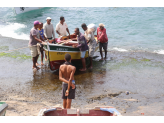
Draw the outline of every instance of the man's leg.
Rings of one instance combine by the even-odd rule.
[[[78,70],[82,71],[86,71],[86,67],[85,58],[81,58],[82,63],[83,67],[84,68]]]
[[[45,61],[47,61],[47,56],[45,52]]]
[[[107,49],[103,51],[105,51],[105,58],[104,59],[108,58],[107,57]]]
[[[66,109],[67,103],[67,99],[63,99],[63,108]]]
[[[36,68],[37,68],[36,63],[36,57],[32,57],[33,65],[33,69]]]
[[[39,55],[37,55],[36,58],[36,66],[40,65],[37,63],[37,62]],[[37,68],[39,68],[38,66]]]
[[[100,61],[101,60],[103,60],[102,47],[102,43],[99,43],[99,49],[101,57]]]
[[[85,58],[86,51],[81,51],[81,59],[83,68],[78,70],[82,71],[86,71],[86,67]]]
[[[103,60],[102,48],[98,50],[100,50],[101,59],[99,60]]]
[[[43,50],[41,50],[41,65],[45,65],[43,63],[43,58],[44,54],[43,56]]]
[[[71,105],[72,99],[68,99],[67,97],[67,103],[66,108],[69,109],[71,108]]]
[[[92,64],[93,66],[92,61],[92,57],[89,57],[90,61],[90,64],[89,69],[92,69]]]
[[[108,43],[103,43],[103,48],[105,52],[105,58],[104,59],[108,58],[107,57],[107,47]]]

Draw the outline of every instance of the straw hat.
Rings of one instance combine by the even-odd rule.
[[[101,26],[102,27],[106,26],[102,23],[101,24],[100,22],[99,27]]]

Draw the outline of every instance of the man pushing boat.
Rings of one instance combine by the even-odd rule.
[[[63,104],[63,108],[65,108],[70,109],[71,107],[72,98],[73,100],[75,97],[75,85],[74,74],[76,70],[76,69],[73,65],[72,67],[71,60],[71,56],[70,54],[66,54],[65,56],[65,60],[66,62],[62,65],[60,66],[59,71],[59,80],[62,81],[62,94]]]

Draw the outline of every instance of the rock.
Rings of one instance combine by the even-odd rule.
[[[129,95],[129,92],[127,90],[126,93],[125,91],[126,95]]]

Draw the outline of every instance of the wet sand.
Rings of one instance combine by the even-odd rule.
[[[163,102],[164,100],[163,96],[164,96],[163,90],[164,86],[163,82],[164,80],[164,56],[162,55],[140,51],[136,52],[126,52],[110,51],[109,49],[108,55],[108,59],[105,61],[99,61],[100,57],[96,57],[93,63],[94,65],[92,70],[88,70],[85,72],[81,72],[77,71],[75,74],[76,86],[76,98],[72,102],[72,108],[94,108],[94,106],[112,106],[116,108],[123,116],[141,116],[141,113],[144,113],[144,116],[164,116],[164,106]],[[30,55],[30,50],[27,48],[16,51],[14,51],[8,54],[0,53],[0,86],[0,101],[5,102],[9,105],[5,116],[37,116],[41,108],[54,106],[57,105],[62,107],[61,91],[62,87],[61,86],[62,84],[59,80],[58,76],[58,72],[52,73],[49,68],[47,61],[45,64],[39,71],[33,73],[32,67],[32,63]],[[0,52],[14,49],[27,46],[28,42],[27,40],[18,40],[4,37],[0,37],[0,43],[2,44],[0,47]],[[95,52],[95,56],[99,56],[99,52]],[[126,95],[125,91],[129,91],[130,95]],[[40,58],[39,61],[40,64]]]

